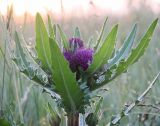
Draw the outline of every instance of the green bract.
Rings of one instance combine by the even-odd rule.
[[[97,43],[95,43],[93,60],[90,65],[88,69],[84,71],[79,70],[78,79],[76,78],[77,74],[72,72],[69,66],[68,62],[63,55],[61,49],[69,49],[68,38],[59,26],[53,25],[49,16],[48,17],[48,31],[39,13],[36,16],[36,22],[35,26],[36,36],[36,44],[35,48],[38,57],[36,59],[32,57],[25,45],[25,42],[22,36],[15,31],[15,40],[16,44],[15,53],[13,59],[22,73],[23,73],[31,79],[42,86],[46,92],[48,92],[56,98],[61,107],[63,107],[68,116],[70,116],[79,113],[85,113],[85,109],[90,105],[90,101],[93,96],[92,91],[99,89],[104,85],[111,81],[118,76],[127,70],[129,66],[136,62],[144,53],[149,44],[150,41],[158,21],[158,18],[152,23],[138,44],[135,48],[132,47],[135,39],[137,28],[137,24],[134,25],[130,33],[126,38],[121,48],[117,50],[115,49],[115,45],[118,29],[118,25],[114,26],[107,36],[105,36],[105,40],[103,42],[102,38],[107,19],[104,24],[100,36],[97,40]],[[62,41],[63,47],[58,46],[56,31],[57,27],[59,31]],[[82,37],[78,28],[76,28],[74,33],[74,37]],[[98,110],[96,110],[92,118],[89,118],[90,121],[93,118],[97,117]]]

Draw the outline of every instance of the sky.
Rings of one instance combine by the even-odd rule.
[[[119,15],[123,14],[127,14],[128,10],[129,10],[128,5],[128,1],[126,0],[0,0],[0,11],[2,14],[6,14],[7,10],[7,6],[12,4],[14,8],[15,15],[19,16],[24,14],[26,12],[34,16],[36,13],[37,12],[41,12],[39,13],[45,14],[49,11],[50,11],[58,15],[59,14],[63,11],[64,12],[67,14],[73,13],[77,14],[81,13],[86,14],[91,13],[94,11],[108,11],[114,14],[118,14]],[[160,11],[160,0],[146,0],[146,4],[148,4],[148,6],[151,6],[155,12]],[[133,0],[132,4],[134,5],[132,6],[138,7],[138,5],[141,0]]]

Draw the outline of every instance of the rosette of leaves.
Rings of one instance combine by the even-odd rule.
[[[158,18],[151,24],[146,32],[138,44],[134,49],[133,44],[135,39],[137,28],[137,24],[134,25],[130,33],[126,38],[121,48],[117,50],[115,47],[115,45],[118,29],[118,25],[114,26],[103,41],[102,37],[104,34],[104,28],[106,24],[107,18],[102,28],[100,35],[95,44],[94,48],[85,47],[83,41],[82,42],[83,48],[81,48],[80,43],[76,44],[76,42],[68,42],[68,39],[65,34],[61,29],[59,25],[57,26],[52,24],[49,16],[48,19],[48,30],[46,27],[39,13],[37,13],[36,18],[35,28],[36,36],[36,43],[35,50],[37,54],[37,58],[33,57],[32,56],[25,45],[25,41],[22,35],[15,31],[15,39],[16,47],[14,51],[13,58],[14,61],[17,65],[20,71],[38,84],[57,101],[57,105],[63,108],[68,118],[68,126],[77,126],[79,121],[79,113],[85,114],[85,110],[90,104],[92,96],[92,92],[99,89],[103,86],[107,84],[121,74],[127,71],[128,67],[136,62],[144,53],[150,41],[158,21]],[[77,64],[74,62],[73,64],[76,65],[76,69],[72,70],[72,63],[67,58],[65,55],[65,51],[74,51],[72,56],[76,57],[78,52],[79,59],[78,59],[81,63]],[[75,30],[74,38],[81,40],[80,33],[78,27]],[[58,28],[61,38],[61,44],[57,40],[56,29]],[[91,55],[89,56],[85,53],[88,49]],[[82,61],[88,56],[90,58],[84,62]],[[58,46],[63,44],[63,47]]]

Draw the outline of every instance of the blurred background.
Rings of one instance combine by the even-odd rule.
[[[82,38],[86,42],[92,37],[95,41],[98,36],[102,25],[106,17],[109,18],[107,23],[106,32],[106,36],[114,24],[119,24],[119,31],[117,39],[117,49],[121,45],[135,23],[138,23],[138,30],[135,45],[148,28],[149,24],[156,18],[160,18],[160,0],[0,0],[0,72],[0,110],[4,110],[0,114],[12,121],[14,125],[23,123],[27,126],[44,126],[49,125],[48,114],[46,108],[48,101],[55,109],[56,107],[49,95],[42,93],[42,89],[34,84],[24,76],[18,72],[13,63],[9,58],[5,44],[7,36],[4,25],[7,21],[8,7],[12,5],[13,9],[13,17],[14,19],[12,27],[17,29],[23,33],[24,37],[28,44],[35,44],[35,34],[34,30],[35,16],[36,12],[40,12],[46,21],[48,13],[51,16],[52,20],[55,24],[60,24],[68,37],[72,37],[75,28],[78,26],[81,31]],[[105,126],[112,116],[120,112],[125,105],[129,104],[137,98],[147,87],[149,83],[154,77],[160,69],[160,27],[158,24],[150,45],[145,54],[138,63],[134,64],[128,71],[128,72],[122,75],[108,85],[103,88],[109,88],[109,92],[100,92],[105,97],[101,113],[101,119],[98,126]],[[120,124],[122,126],[160,126],[160,83],[158,82],[149,94],[141,106],[139,106],[131,112],[129,116],[125,117]]]

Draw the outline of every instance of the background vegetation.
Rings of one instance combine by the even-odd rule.
[[[15,65],[9,58],[10,54],[8,53],[7,46],[9,46],[5,44],[7,38],[6,29],[3,24],[4,22],[2,17],[0,20],[0,75],[0,106],[1,114],[11,121],[16,124],[20,124],[22,122],[27,126],[44,126],[49,125],[48,117],[49,117],[46,107],[48,102],[52,105],[53,109],[57,109],[53,101],[49,95],[43,92],[43,90],[38,86],[33,85],[31,81],[21,74],[18,71],[15,67]],[[141,94],[148,85],[148,82],[153,79],[160,69],[160,30],[160,26],[158,26],[155,32],[151,43],[145,54],[141,60],[130,68],[127,73],[119,77],[108,85],[103,88],[108,88],[108,92],[99,92],[104,96],[104,100],[103,105],[101,112],[102,119],[100,120],[99,125],[102,126],[106,124],[110,120],[112,116],[120,112],[124,106],[129,104],[136,99],[139,94]],[[111,29],[111,25],[116,23],[120,24],[118,37],[117,41],[120,46],[123,39],[131,29],[135,22],[138,22],[138,32],[136,40],[139,40],[142,35],[151,22],[156,18],[160,16],[160,14],[156,14],[151,11],[148,7],[142,4],[140,9],[131,8],[130,14],[124,16],[102,15],[93,15],[89,17],[84,16],[78,17],[71,16],[72,18],[61,20],[54,18],[54,15],[50,14],[53,18],[54,22],[60,24],[69,37],[71,37],[75,27],[77,26],[80,28],[84,41],[87,42],[90,37],[93,36],[93,39],[97,37],[97,32],[99,32],[102,24],[106,16],[109,16],[109,20],[107,29]],[[124,118],[120,125],[141,126],[160,126],[160,83],[158,82],[148,95],[143,104],[140,105],[130,113],[130,115]],[[34,30],[34,22],[27,23],[29,16],[25,15],[24,22],[20,24],[12,23],[17,25],[12,27],[15,27],[23,32],[25,38],[29,45],[31,49],[34,44],[35,35]]]

